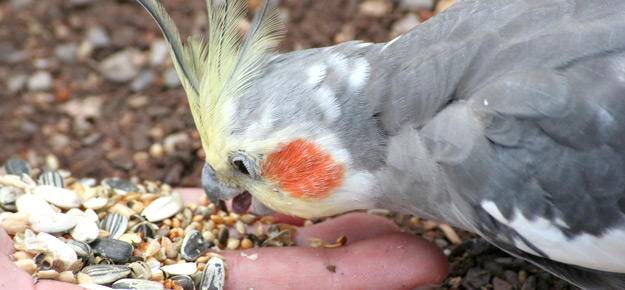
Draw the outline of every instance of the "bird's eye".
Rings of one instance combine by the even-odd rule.
[[[250,175],[250,172],[246,164],[244,157],[238,156],[232,159],[233,164],[239,171],[240,172],[246,175]]]

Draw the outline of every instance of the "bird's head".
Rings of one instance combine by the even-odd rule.
[[[245,1],[220,1],[208,4],[209,41],[205,42],[201,37],[191,37],[183,46],[174,23],[156,0],[138,0],[156,20],[165,35],[175,67],[185,89],[206,156],[202,180],[207,195],[213,203],[235,198],[234,206],[241,211],[246,210],[252,202],[255,214],[267,214],[272,210],[304,217],[324,216],[355,209],[371,207],[367,199],[357,197],[356,191],[369,186],[370,182],[366,173],[354,169],[354,159],[348,145],[337,132],[338,107],[317,90],[317,98],[297,98],[293,96],[304,96],[316,86],[325,73],[325,68],[314,65],[307,69],[296,67],[273,52],[283,30],[277,7],[270,2],[256,16],[243,40],[237,28],[245,12]],[[305,55],[295,53],[286,60],[305,59]],[[360,63],[360,70],[369,69]]]

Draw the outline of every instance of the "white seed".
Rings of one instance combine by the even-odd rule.
[[[1,225],[4,219],[5,218],[9,216],[15,214],[12,212],[0,212],[0,223]]]
[[[24,190],[28,188],[28,185],[20,179],[20,176],[7,174],[8,175],[1,176],[0,179],[0,184],[8,186],[11,186],[19,188]]]
[[[55,212],[48,202],[43,198],[37,195],[31,194],[25,194],[18,197],[16,201],[16,204],[18,212],[33,214],[49,213],[53,213]]]
[[[42,271],[37,272],[37,276],[41,279],[56,279],[59,275],[59,273],[57,271],[53,270],[46,270]]]
[[[244,235],[247,231],[247,227],[242,221],[238,220],[239,221],[236,221],[234,226],[236,230],[239,234]]]
[[[26,259],[31,259],[35,256],[33,254],[22,251],[18,251],[14,253],[13,256],[16,261]]]
[[[36,187],[33,191],[34,194],[43,197],[46,201],[59,207],[65,209],[75,208],[80,206],[83,202],[81,197],[78,194],[71,190],[50,185],[41,185]]]
[[[76,279],[80,286],[90,289],[94,289],[84,286],[85,285],[97,285],[89,275],[81,272],[80,272],[76,274]]]
[[[161,269],[162,271],[167,273],[170,275],[191,275],[197,272],[197,263],[192,262],[190,263],[183,263],[170,265],[162,266]]]
[[[24,260],[19,260],[14,262],[17,267],[26,272],[32,275],[37,270],[37,266],[33,260],[31,259],[22,259]]]
[[[161,246],[158,240],[153,240],[148,246],[145,252],[145,256],[148,257],[153,256],[159,252],[161,248]]]
[[[121,235],[118,239],[125,242],[126,242],[135,246],[135,247],[139,247],[142,243],[142,239],[135,233],[129,233],[131,232]]]
[[[70,235],[76,240],[83,242],[90,243],[99,237],[99,228],[96,222],[92,221],[90,217],[78,216],[76,218],[77,223],[75,227],[70,231]]]
[[[442,230],[448,240],[453,244],[459,244],[463,241],[461,239],[452,227],[447,224],[442,223],[438,225],[438,228]]]
[[[44,213],[42,214],[32,214],[29,218],[29,222],[31,225],[31,229],[37,232],[54,233],[58,233],[66,231],[76,226],[77,222],[76,218],[70,215],[62,213]]]
[[[83,202],[83,206],[90,209],[97,210],[101,209],[105,207],[108,201],[108,199],[101,197],[95,197]]]
[[[229,238],[227,241],[226,249],[234,250],[238,248],[240,244],[240,240],[236,238]]]
[[[57,278],[57,280],[70,283],[76,283],[76,279],[72,271],[64,271],[58,274],[60,275]]]
[[[8,234],[12,235],[23,232],[31,226],[28,223],[30,213],[18,212],[10,215],[4,218],[1,224],[2,227],[6,230]]]
[[[174,192],[172,195],[168,196],[161,197],[155,200],[146,207],[141,213],[148,221],[153,222],[161,221],[174,215],[180,211],[183,207],[184,203],[178,192]]]
[[[71,265],[77,260],[77,256],[73,249],[68,245],[61,241],[56,237],[46,233],[42,233],[37,234],[36,239],[42,241],[47,244],[48,250],[49,252],[53,252],[63,263],[64,261],[65,268]]]
[[[130,218],[132,215],[136,214],[132,209],[124,205],[117,203],[108,209],[109,212],[117,213],[122,215],[126,217],[126,218]]]

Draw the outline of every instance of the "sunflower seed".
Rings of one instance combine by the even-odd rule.
[[[106,284],[111,283],[127,276],[131,271],[127,266],[119,265],[90,265],[92,266],[87,266],[82,269],[81,273],[87,274],[92,279],[94,283],[101,284]]]
[[[111,178],[106,178],[101,182],[102,186],[106,189],[111,190],[116,194],[121,195],[125,195],[129,192],[139,192],[139,188],[131,182],[118,178],[115,177]]]
[[[116,213],[110,213],[101,221],[100,226],[101,229],[111,233],[110,238],[115,239],[119,238],[127,230],[128,224],[128,219],[124,216],[120,214]]]
[[[4,165],[4,169],[7,174],[9,174],[16,175],[21,177],[24,174],[31,176],[31,168],[29,164],[24,160],[20,158],[16,157],[11,157]]]
[[[132,245],[126,242],[114,239],[107,238],[97,239],[90,244],[95,254],[111,260],[117,262],[124,263],[128,261],[132,253],[133,249]]]
[[[155,225],[151,223],[147,222],[142,222],[130,228],[132,229],[130,230],[135,233],[139,233],[140,232],[143,236],[145,238],[153,238],[155,237],[155,233],[157,232],[159,228]]]
[[[0,188],[0,206],[5,210],[14,212],[17,211],[16,201],[18,197],[24,194],[23,190],[12,186],[5,186]]]
[[[147,280],[139,279],[125,278],[114,282],[111,287],[115,289],[135,289],[156,290],[165,289],[163,284],[156,282]]]
[[[72,239],[68,239],[64,241],[66,242],[65,243],[72,248],[79,257],[87,257],[91,256],[92,252],[91,248],[87,243],[79,241]]]
[[[87,188],[93,187],[97,185],[97,180],[94,178],[80,178],[74,183],[76,184],[80,184]]]
[[[42,185],[46,185],[53,186],[61,188],[65,188],[65,183],[63,178],[59,173],[52,171],[48,171],[50,172],[45,172],[40,175],[38,179],[39,183]]]
[[[182,258],[188,261],[193,261],[209,247],[211,242],[205,240],[200,232],[196,230],[192,230],[185,236],[182,245],[181,250],[180,250]]]
[[[180,286],[182,286],[182,289],[185,290],[195,290],[195,284],[192,278],[188,276],[184,275],[178,275],[170,278],[171,280],[178,281],[180,282]]]
[[[199,287],[200,290],[220,290],[224,288],[225,280],[225,269],[224,264],[222,260],[216,257],[209,260],[204,269]]]

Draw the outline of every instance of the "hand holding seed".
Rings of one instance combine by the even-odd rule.
[[[228,271],[225,289],[289,289],[293,288],[304,289],[312,288],[321,289],[413,289],[421,286],[433,288],[445,279],[448,269],[446,258],[438,248],[420,237],[399,232],[399,228],[389,220],[373,215],[361,213],[348,214],[307,227],[299,227],[292,240],[300,246],[273,248],[253,248],[245,250],[225,251],[219,253],[225,257]],[[66,283],[45,281],[34,285],[32,276],[17,268],[9,256],[14,252],[11,239],[0,226],[0,289],[82,289],[78,286]],[[335,242],[340,235],[345,235],[347,242],[344,246],[335,248],[322,248],[308,247],[311,238],[320,239],[329,243]],[[181,193],[186,202],[197,201],[203,192],[199,189],[181,189]],[[281,222],[289,222],[297,224],[299,220],[278,214]]]

